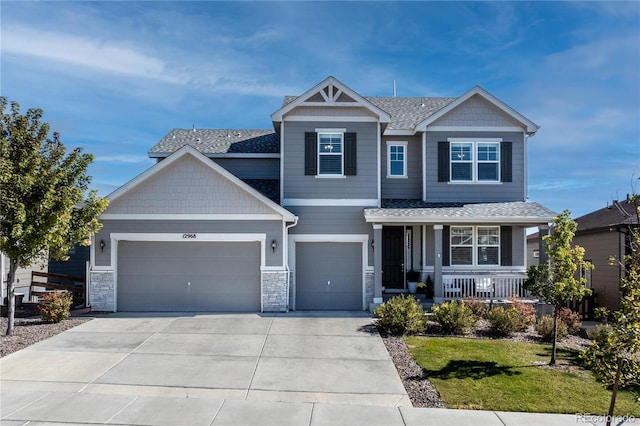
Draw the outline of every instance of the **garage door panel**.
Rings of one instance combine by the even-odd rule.
[[[296,309],[362,310],[362,243],[324,243],[296,242]]]
[[[260,247],[258,243],[240,242],[130,242],[124,241],[119,243],[118,252],[118,310],[125,311],[260,311]]]

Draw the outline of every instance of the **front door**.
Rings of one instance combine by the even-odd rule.
[[[405,289],[404,254],[404,227],[383,227],[382,234],[382,272],[382,285],[387,289]]]

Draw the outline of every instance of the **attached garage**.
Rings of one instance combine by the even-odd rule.
[[[261,262],[260,243],[256,242],[132,241],[119,241],[117,251],[117,311],[261,311]]]
[[[363,244],[359,242],[297,242],[295,249],[296,297],[296,310],[363,310]]]

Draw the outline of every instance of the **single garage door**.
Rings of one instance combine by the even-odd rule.
[[[363,310],[362,279],[362,243],[296,242],[296,309],[301,310]]]
[[[118,311],[260,311],[260,247],[258,242],[140,242],[122,241],[118,243],[117,307]]]

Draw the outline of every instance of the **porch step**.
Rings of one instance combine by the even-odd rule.
[[[410,295],[416,298],[426,312],[430,312],[431,309],[434,303],[433,299],[427,299],[424,294],[411,294],[408,292],[401,292],[397,293],[382,293],[383,298],[383,302],[386,302],[393,297],[401,295],[401,294]]]

